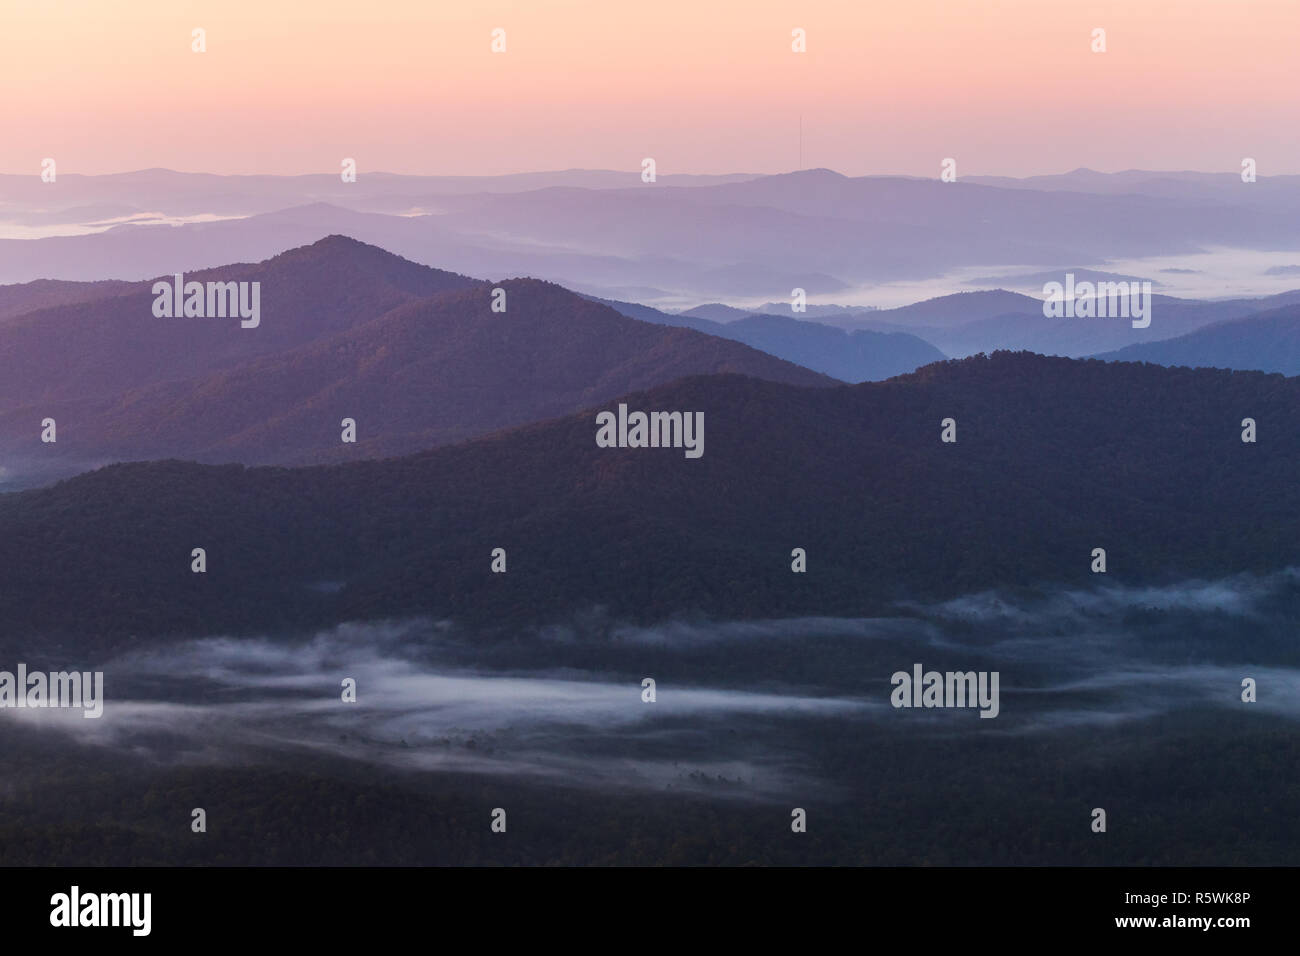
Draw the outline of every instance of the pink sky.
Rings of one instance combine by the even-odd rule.
[[[824,165],[848,174],[937,175],[942,158],[955,157],[958,174],[1027,175],[1087,167],[1239,171],[1242,157],[1255,157],[1260,175],[1299,173],[1296,37],[1300,35],[1300,0],[787,0],[529,0],[525,2],[458,0],[129,0],[0,0],[0,172],[38,174],[41,158],[55,157],[60,173],[101,173],[151,167],[222,173],[338,172],[341,157],[356,157],[360,172],[487,174],[572,167],[638,169],[643,156],[655,157],[659,172],[779,172]],[[206,29],[207,53],[191,53],[191,29]],[[806,30],[808,53],[791,53],[791,30]],[[494,27],[506,29],[507,52],[489,52]],[[1091,32],[1106,29],[1107,53],[1091,53]]]

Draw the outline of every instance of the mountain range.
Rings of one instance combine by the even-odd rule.
[[[607,398],[695,374],[732,372],[800,385],[832,385],[835,380],[724,338],[637,321],[550,283],[525,278],[492,284],[426,267],[345,237],[331,237],[258,263],[190,273],[186,281],[260,282],[262,313],[259,327],[245,330],[236,318],[156,318],[150,282],[112,288],[111,296],[80,301],[66,282],[10,293],[10,301],[59,302],[0,322],[0,361],[11,371],[0,383],[0,451],[11,481],[17,471],[48,478],[108,461],[178,455],[207,462],[288,463],[407,453],[514,425],[566,414]],[[41,442],[41,421],[57,422],[57,442]],[[357,422],[357,442],[340,441],[345,417]],[[492,312],[493,288],[504,289],[506,312]]]
[[[689,328],[711,335],[734,340],[850,383],[881,380],[914,371],[923,365],[946,358],[938,349],[909,332],[843,328],[769,312],[753,313],[723,305],[677,313],[667,313],[642,304],[592,298],[630,317],[650,322]],[[727,319],[719,321],[701,315],[702,311],[714,315],[727,315]]]
[[[415,613],[470,619],[505,632],[580,612],[638,621],[677,616],[872,616],[914,600],[946,598],[994,587],[1135,585],[1285,568],[1300,560],[1293,524],[1300,511],[1300,380],[1280,376],[999,353],[933,365],[887,382],[825,388],[795,386],[734,375],[697,376],[603,402],[588,411],[401,458],[292,469],[215,466],[169,461],[112,466],[42,489],[0,496],[0,611],[19,633],[44,635],[57,646],[103,646],[170,634],[267,629]],[[619,403],[634,409],[704,412],[704,454],[692,460],[679,449],[598,448],[594,413]],[[207,573],[189,570],[194,547],[207,549]],[[1245,416],[1258,421],[1258,443],[1240,440]],[[807,549],[807,573],[790,571],[794,548]],[[1109,555],[1106,575],[1091,573],[1094,548]],[[508,554],[507,574],[489,570],[496,547]],[[941,442],[941,421],[955,419],[957,442]]]
[[[1129,318],[1044,317],[1042,300],[1005,289],[952,294],[897,308],[861,314],[854,318],[854,326],[882,331],[905,331],[922,339],[954,358],[998,350],[1023,350],[1078,358],[1117,350],[1128,346],[1175,338],[1211,324],[1241,318],[1300,301],[1300,290],[1270,296],[1203,301],[1151,295],[1151,324],[1145,328],[1134,328]]]
[[[825,168],[776,175],[707,177],[643,183],[635,172],[577,171],[502,178],[429,178],[363,174],[352,184],[333,177],[216,177],[148,170],[111,177],[61,177],[53,184],[35,177],[0,177],[5,221],[24,238],[0,239],[0,281],[136,279],[219,266],[234,259],[255,261],[334,232],[348,235],[423,262],[470,275],[532,275],[584,293],[669,307],[716,300],[787,301],[792,289],[862,298],[864,286],[952,276],[954,285],[1014,262],[1024,274],[1079,268],[1103,270],[1112,260],[1201,254],[1213,249],[1293,250],[1295,212],[1300,209],[1300,177],[1271,177],[1247,184],[1232,176],[1200,177],[1175,173],[1109,177],[1079,175],[1045,181],[845,176]]]
[[[958,357],[1006,348],[1050,354],[1296,372],[1295,323],[1300,294],[1209,302],[1154,296],[1152,328],[1135,331],[1126,320],[1044,319],[1040,300],[1004,289],[958,293],[901,307],[836,317],[848,327],[737,309],[740,318],[720,323],[691,310],[672,314],[647,305],[578,294],[536,278],[492,283],[421,265],[352,238],[333,236],[258,262],[187,273],[186,281],[258,282],[263,289],[260,327],[244,330],[236,319],[154,317],[152,282],[42,280],[0,288],[0,359],[9,372],[0,382],[0,487],[27,487],[115,461],[179,457],[210,463],[295,465],[402,455],[577,411],[624,394],[694,375],[730,373],[807,387],[888,380],[945,358],[934,343]],[[57,422],[57,442],[42,442],[45,420]],[[492,311],[493,289],[506,295],[507,312]],[[355,423],[355,441],[342,441],[345,418]]]

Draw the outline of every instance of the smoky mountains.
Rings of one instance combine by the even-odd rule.
[[[0,489],[31,487],[117,461],[176,457],[208,463],[301,465],[407,454],[513,426],[569,414],[615,396],[697,374],[734,373],[795,385],[828,385],[888,379],[946,357],[912,328],[961,355],[983,351],[982,340],[1007,348],[1084,355],[1135,337],[1127,321],[1045,320],[1039,300],[1012,292],[967,292],[858,316],[869,327],[845,328],[770,313],[747,314],[728,322],[582,295],[537,279],[514,279],[491,283],[421,265],[345,236],[332,236],[265,260],[182,274],[184,282],[258,284],[260,308],[255,328],[242,328],[242,318],[155,315],[154,283],[40,281],[0,289]],[[1158,298],[1160,336],[1256,312],[1289,296],[1207,303]],[[1226,352],[1248,363],[1248,353],[1276,357],[1269,338]],[[355,442],[341,442],[345,418],[355,423]],[[503,312],[493,311],[496,288],[504,291]]]
[[[504,640],[523,640],[530,629],[579,616],[592,621],[875,615],[919,602],[998,589],[1147,585],[1295,566],[1300,558],[1295,530],[1300,511],[1300,380],[1276,375],[1000,353],[932,364],[909,376],[853,386],[807,387],[732,374],[696,376],[627,395],[574,414],[399,458],[297,468],[213,466],[173,460],[115,465],[44,488],[0,496],[0,606],[12,643],[30,640],[47,653],[93,651],[193,634],[283,633],[335,622],[419,615],[474,622]],[[689,458],[681,448],[597,447],[597,414],[621,403],[630,409],[703,412],[702,456]],[[956,443],[941,442],[941,421],[955,419]],[[806,549],[807,573],[791,572],[795,548]],[[1258,442],[1242,442],[1244,418],[1257,422]],[[1095,548],[1106,550],[1106,574],[1091,572]],[[206,550],[206,572],[190,570],[195,547]],[[505,550],[507,572],[492,573],[492,553]]]
[[[727,338],[632,319],[550,283],[525,278],[489,283],[423,266],[337,235],[258,263],[184,274],[184,283],[259,283],[260,313],[255,327],[242,328],[240,317],[156,316],[153,283],[87,284],[48,282],[0,290],[0,461],[10,486],[67,476],[110,461],[178,457],[214,463],[295,464],[409,453],[515,425],[566,415],[608,398],[691,375],[732,372],[796,385],[829,386],[838,381]],[[343,419],[357,422],[357,442],[341,442]],[[45,420],[55,420],[54,442],[42,441]]]
[[[1211,327],[1292,307],[1274,329],[1295,338],[1295,317],[1300,314],[1300,290],[1256,297],[1201,300],[1154,294],[1151,298],[1152,320],[1146,328],[1135,328],[1127,318],[1045,317],[1043,299],[1002,289],[951,293],[892,309],[862,310],[810,305],[809,313],[824,321],[791,318],[790,306],[769,303],[755,313],[716,302],[673,315],[639,303],[597,299],[628,316],[654,322],[683,326],[740,341],[851,383],[880,380],[911,371],[944,357],[959,358],[996,351],[1031,351],[1049,355],[1153,360],[1163,364],[1187,364],[1164,360],[1177,352],[1164,350],[1163,344]],[[1290,366],[1273,351],[1278,337],[1253,333],[1258,326],[1243,322],[1233,328],[1240,337],[1233,348],[1218,351],[1218,360],[1205,365],[1289,373]],[[1284,353],[1293,358],[1294,344],[1285,344]]]
[[[882,380],[913,371],[922,366],[947,357],[927,341],[903,330],[848,329],[790,317],[789,306],[780,307],[784,315],[772,311],[751,313],[725,306],[717,306],[735,314],[722,321],[706,317],[695,310],[682,313],[668,313],[640,304],[589,297],[629,317],[660,324],[691,328],[709,335],[735,340],[852,384]]]
[[[1295,250],[1295,215],[1300,209],[1300,176],[1272,176],[1247,185],[1236,171],[1216,175],[1158,172],[1105,175],[1079,170],[1067,175],[1023,180],[964,177],[955,182],[894,176],[849,177],[823,168],[774,175],[670,176],[645,184],[638,171],[572,171],[509,177],[410,177],[368,172],[348,184],[335,175],[283,177],[188,174],[156,169],[109,176],[61,175],[56,186],[33,176],[0,176],[0,283],[38,279],[140,279],[171,271],[178,257],[196,269],[262,258],[331,233],[344,233],[413,258],[471,275],[541,276],[586,293],[655,304],[716,299],[785,300],[795,286],[819,296],[908,279],[987,275],[1013,263],[1022,274],[1069,267],[1103,269],[1116,260],[1195,255],[1221,247],[1258,252]]]

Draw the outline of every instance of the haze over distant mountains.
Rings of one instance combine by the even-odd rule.
[[[220,175],[156,168],[102,175],[59,172],[56,190],[36,176],[0,174],[0,200],[18,208],[39,207],[7,218],[30,225],[50,223],[85,223],[104,219],[110,205],[115,216],[249,215],[294,205],[324,200],[373,211],[406,212],[413,197],[439,197],[469,193],[511,193],[558,187],[590,189],[623,188],[640,174],[619,171],[574,169],[489,176],[404,175],[362,170],[355,182],[343,183],[338,173],[289,176],[261,175]],[[754,173],[719,175],[663,174],[658,181],[673,186],[710,185],[756,178]]]
[[[1044,317],[1042,300],[1018,293],[996,290],[953,294],[899,308],[859,314],[853,320],[858,327],[886,331],[906,331],[936,346],[950,357],[962,357],[1001,349],[1034,351],[1041,354],[1083,357],[1132,345],[1177,337],[1212,323],[1237,319],[1292,303],[1300,303],[1300,290],[1259,298],[1200,301],[1157,295],[1151,296],[1152,322],[1147,328],[1134,328],[1129,318]]]
[[[1116,195],[1138,195],[1180,199],[1201,199],[1214,198],[1225,203],[1279,207],[1300,211],[1300,175],[1260,176],[1255,183],[1243,183],[1239,171],[1225,172],[1134,170],[1107,173],[1081,167],[1065,173],[1031,176],[1020,178],[997,176],[964,176],[966,182],[1006,188]]]
[[[1159,295],[1152,296],[1153,319],[1149,328],[1135,329],[1128,318],[1045,318],[1040,298],[1000,289],[949,294],[893,309],[832,311],[821,322],[792,317],[789,308],[769,305],[757,313],[715,302],[673,315],[640,304],[603,300],[625,314],[648,321],[682,325],[740,341],[849,382],[880,380],[910,371],[943,357],[961,357],[998,350],[1021,350],[1079,358],[1141,343],[1173,339],[1210,324],[1242,318],[1290,304],[1300,304],[1300,291],[1258,298],[1211,301],[1185,300]],[[1231,367],[1266,368],[1251,357],[1251,364]]]
[[[221,177],[153,170],[107,177],[0,177],[0,223],[25,236],[102,227],[112,220],[132,221],[89,235],[0,240],[0,282],[52,279],[131,279],[263,258],[332,233],[346,234],[425,263],[472,275],[534,275],[585,293],[661,306],[733,300],[755,303],[787,300],[793,287],[811,295],[856,295],[866,285],[955,275],[989,276],[989,268],[1017,267],[1020,275],[1070,268],[1106,269],[1116,259],[1197,254],[1210,249],[1296,250],[1300,242],[1293,224],[1300,207],[1300,177],[1264,177],[1247,185],[1234,173],[1070,174],[1022,181],[974,177],[953,183],[902,177],[846,177],[827,169],[768,176],[666,177],[644,184],[635,172],[575,171],[477,179],[362,174],[356,183],[341,183],[337,176]],[[151,218],[174,226],[137,224]]]
[[[916,370],[920,366],[946,358],[938,349],[913,335],[899,331],[850,330],[770,312],[752,313],[725,306],[706,307],[677,314],[666,313],[640,304],[597,299],[629,317],[655,323],[691,328],[704,333],[734,340],[850,383],[881,380]],[[701,317],[700,312],[735,316],[724,321]]]

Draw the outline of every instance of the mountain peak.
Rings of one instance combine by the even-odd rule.
[[[455,287],[464,287],[474,284],[477,280],[421,264],[375,245],[361,241],[346,235],[334,233],[309,244],[293,248],[265,260],[260,265],[268,267],[305,264],[344,268],[350,271],[360,269],[380,275],[404,288],[412,281],[418,284],[407,291],[423,296]],[[437,288],[424,289],[425,280],[436,280]]]
[[[772,178],[795,178],[803,180],[834,181],[848,180],[848,177],[834,170],[823,167],[797,170],[782,174],[777,174]]]

